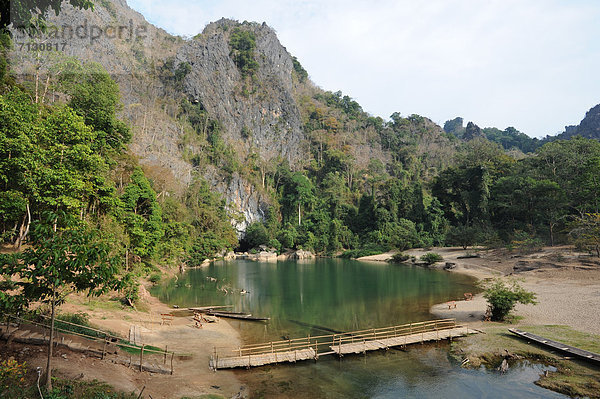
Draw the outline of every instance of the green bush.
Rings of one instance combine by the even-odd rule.
[[[259,67],[258,63],[255,59],[256,37],[253,32],[241,29],[240,27],[236,27],[232,32],[229,40],[230,52],[231,57],[243,77],[251,76],[255,74]]]
[[[278,253],[281,251],[281,243],[276,239],[271,239],[269,242],[269,247],[274,248],[275,248]]]
[[[507,246],[509,250],[516,250],[524,254],[536,252],[542,249],[543,245],[543,242],[540,238],[533,236],[526,232],[522,231],[516,231],[510,244]]]
[[[288,224],[284,229],[280,230],[277,236],[278,241],[281,243],[282,248],[286,248],[290,249],[294,248],[296,238],[297,238],[298,234],[296,230],[292,225]]]
[[[385,249],[379,248],[375,246],[368,246],[363,248],[344,251],[339,257],[347,259],[354,259],[366,256],[377,255],[387,251]]]
[[[262,222],[256,222],[249,225],[246,230],[246,234],[243,240],[248,248],[256,248],[262,245],[268,245],[270,240],[269,234],[266,228]]]
[[[407,261],[412,258],[410,256],[403,253],[398,253],[394,255],[393,255],[389,262],[396,263],[402,263]]]
[[[139,396],[132,393],[116,392],[112,387],[105,383],[96,380],[90,381],[85,381],[69,380],[57,378],[53,378],[53,390],[45,394],[43,398],[50,399],[134,399]],[[38,398],[37,389],[34,389],[35,392],[26,397]]]
[[[517,303],[526,304],[537,304],[535,293],[527,291],[515,280],[506,281],[499,279],[495,279],[484,285],[485,290],[484,297],[488,302],[491,308],[491,319],[495,321],[503,321],[514,308]]]
[[[420,257],[420,260],[423,261],[429,265],[431,265],[437,262],[439,262],[443,261],[443,257],[440,255],[436,253],[430,252]]]
[[[228,246],[227,242],[223,239],[218,237],[214,232],[210,231],[200,235],[195,240],[187,260],[190,266],[198,266],[205,260],[213,257],[221,250]]]
[[[153,283],[153,284],[157,284],[161,281],[162,277],[161,273],[157,272],[155,273],[154,273],[149,277],[149,281]]]

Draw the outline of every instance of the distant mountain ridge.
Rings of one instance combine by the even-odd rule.
[[[542,139],[534,138],[528,136],[513,127],[509,127],[503,130],[493,127],[488,127],[481,129],[472,122],[468,122],[466,129],[463,124],[463,117],[458,117],[447,121],[444,125],[444,131],[457,137],[465,141],[469,141],[478,136],[482,136],[491,141],[502,145],[505,150],[518,149],[524,153],[529,153],[534,151],[546,143],[557,140],[567,140],[577,136],[590,139],[600,140],[600,103],[589,110],[579,125],[566,126],[565,131],[554,136],[549,135]]]
[[[600,103],[590,109],[586,114],[584,118],[579,125],[566,127],[564,132],[554,137],[546,137],[553,140],[560,139],[569,139],[576,136],[580,136],[586,138],[600,140]]]

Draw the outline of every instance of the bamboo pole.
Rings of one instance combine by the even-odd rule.
[[[143,360],[144,346],[146,345],[142,344],[140,354],[140,368],[139,366],[140,373],[143,369]]]
[[[105,338],[103,348],[102,355],[101,359],[104,360],[106,352],[107,340],[106,336]]]

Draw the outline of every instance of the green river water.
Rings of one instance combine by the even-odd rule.
[[[229,322],[239,330],[245,344],[315,335],[329,334],[329,330],[346,331],[389,326],[432,319],[429,309],[434,304],[461,298],[465,292],[474,292],[474,279],[463,275],[409,266],[334,259],[318,259],[314,261],[265,263],[245,261],[216,262],[205,268],[190,270],[177,279],[156,287],[153,292],[163,301],[183,307],[214,305],[231,305],[234,310],[272,319],[268,323],[236,321]],[[493,371],[462,369],[448,359],[448,343],[409,346],[408,351],[392,350],[360,356],[347,356],[341,359],[331,356],[320,358],[318,362],[301,362],[294,365],[270,366],[237,372],[240,379],[249,385],[254,397],[277,398],[523,398],[560,398],[564,396],[539,388],[532,383],[543,370],[541,366],[524,364],[503,375]],[[209,281],[208,276],[218,281]]]

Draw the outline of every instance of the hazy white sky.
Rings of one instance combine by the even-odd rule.
[[[130,6],[140,12],[151,22],[174,34],[190,37],[202,31],[206,24],[222,17],[267,23],[277,31],[280,41],[304,66],[315,83],[324,89],[334,91],[341,90],[359,102],[367,112],[386,119],[395,111],[405,116],[414,113],[426,116],[440,124],[458,115],[483,127],[493,126],[503,129],[511,125],[533,137],[561,132],[565,125],[578,124],[588,109],[600,102],[600,0],[361,0],[127,0]]]

